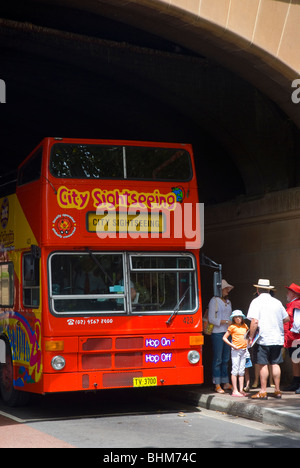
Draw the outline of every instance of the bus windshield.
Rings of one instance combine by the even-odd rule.
[[[122,146],[110,146],[91,144],[58,143],[53,145],[50,160],[50,171],[53,176],[59,178],[96,179],[131,179],[154,180],[179,181],[187,181],[191,179],[192,173],[189,153],[185,150],[181,148],[169,148]]]
[[[198,306],[196,290],[196,268],[194,256],[190,254],[175,255],[157,254],[104,253],[94,252],[64,253],[53,253],[49,260],[49,279],[51,312],[58,315],[78,315],[89,314],[98,315],[110,313],[114,314],[123,313],[169,313],[173,311],[181,297],[188,291],[180,307],[181,311],[192,313],[196,312]]]

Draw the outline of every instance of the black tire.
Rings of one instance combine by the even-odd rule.
[[[8,407],[24,406],[28,403],[30,395],[26,392],[22,392],[14,389],[13,382],[13,366],[12,355],[10,346],[6,341],[6,363],[0,364],[0,393],[3,401]]]

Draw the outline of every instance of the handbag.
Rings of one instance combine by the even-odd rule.
[[[205,311],[203,318],[203,333],[206,335],[211,335],[213,331],[214,327],[214,324],[210,323],[208,317],[209,313],[209,310],[208,307]],[[215,316],[217,316],[218,309],[218,305],[216,297],[215,299]]]

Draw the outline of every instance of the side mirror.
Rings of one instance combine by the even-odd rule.
[[[31,245],[31,253],[33,258],[40,259],[41,257],[41,249],[40,247],[35,245]]]
[[[222,297],[222,275],[221,271],[215,271],[214,274],[213,284],[214,292],[214,296],[217,297]]]

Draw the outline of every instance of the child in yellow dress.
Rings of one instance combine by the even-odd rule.
[[[223,337],[224,342],[231,346],[232,369],[231,376],[233,389],[232,396],[237,397],[247,396],[243,389],[244,387],[244,382],[245,368],[247,353],[247,342],[245,337],[248,327],[244,321],[246,318],[242,311],[236,310],[232,312],[230,318],[232,323]],[[228,339],[231,335],[232,341]],[[240,390],[238,390],[238,380],[239,382],[239,386]]]

